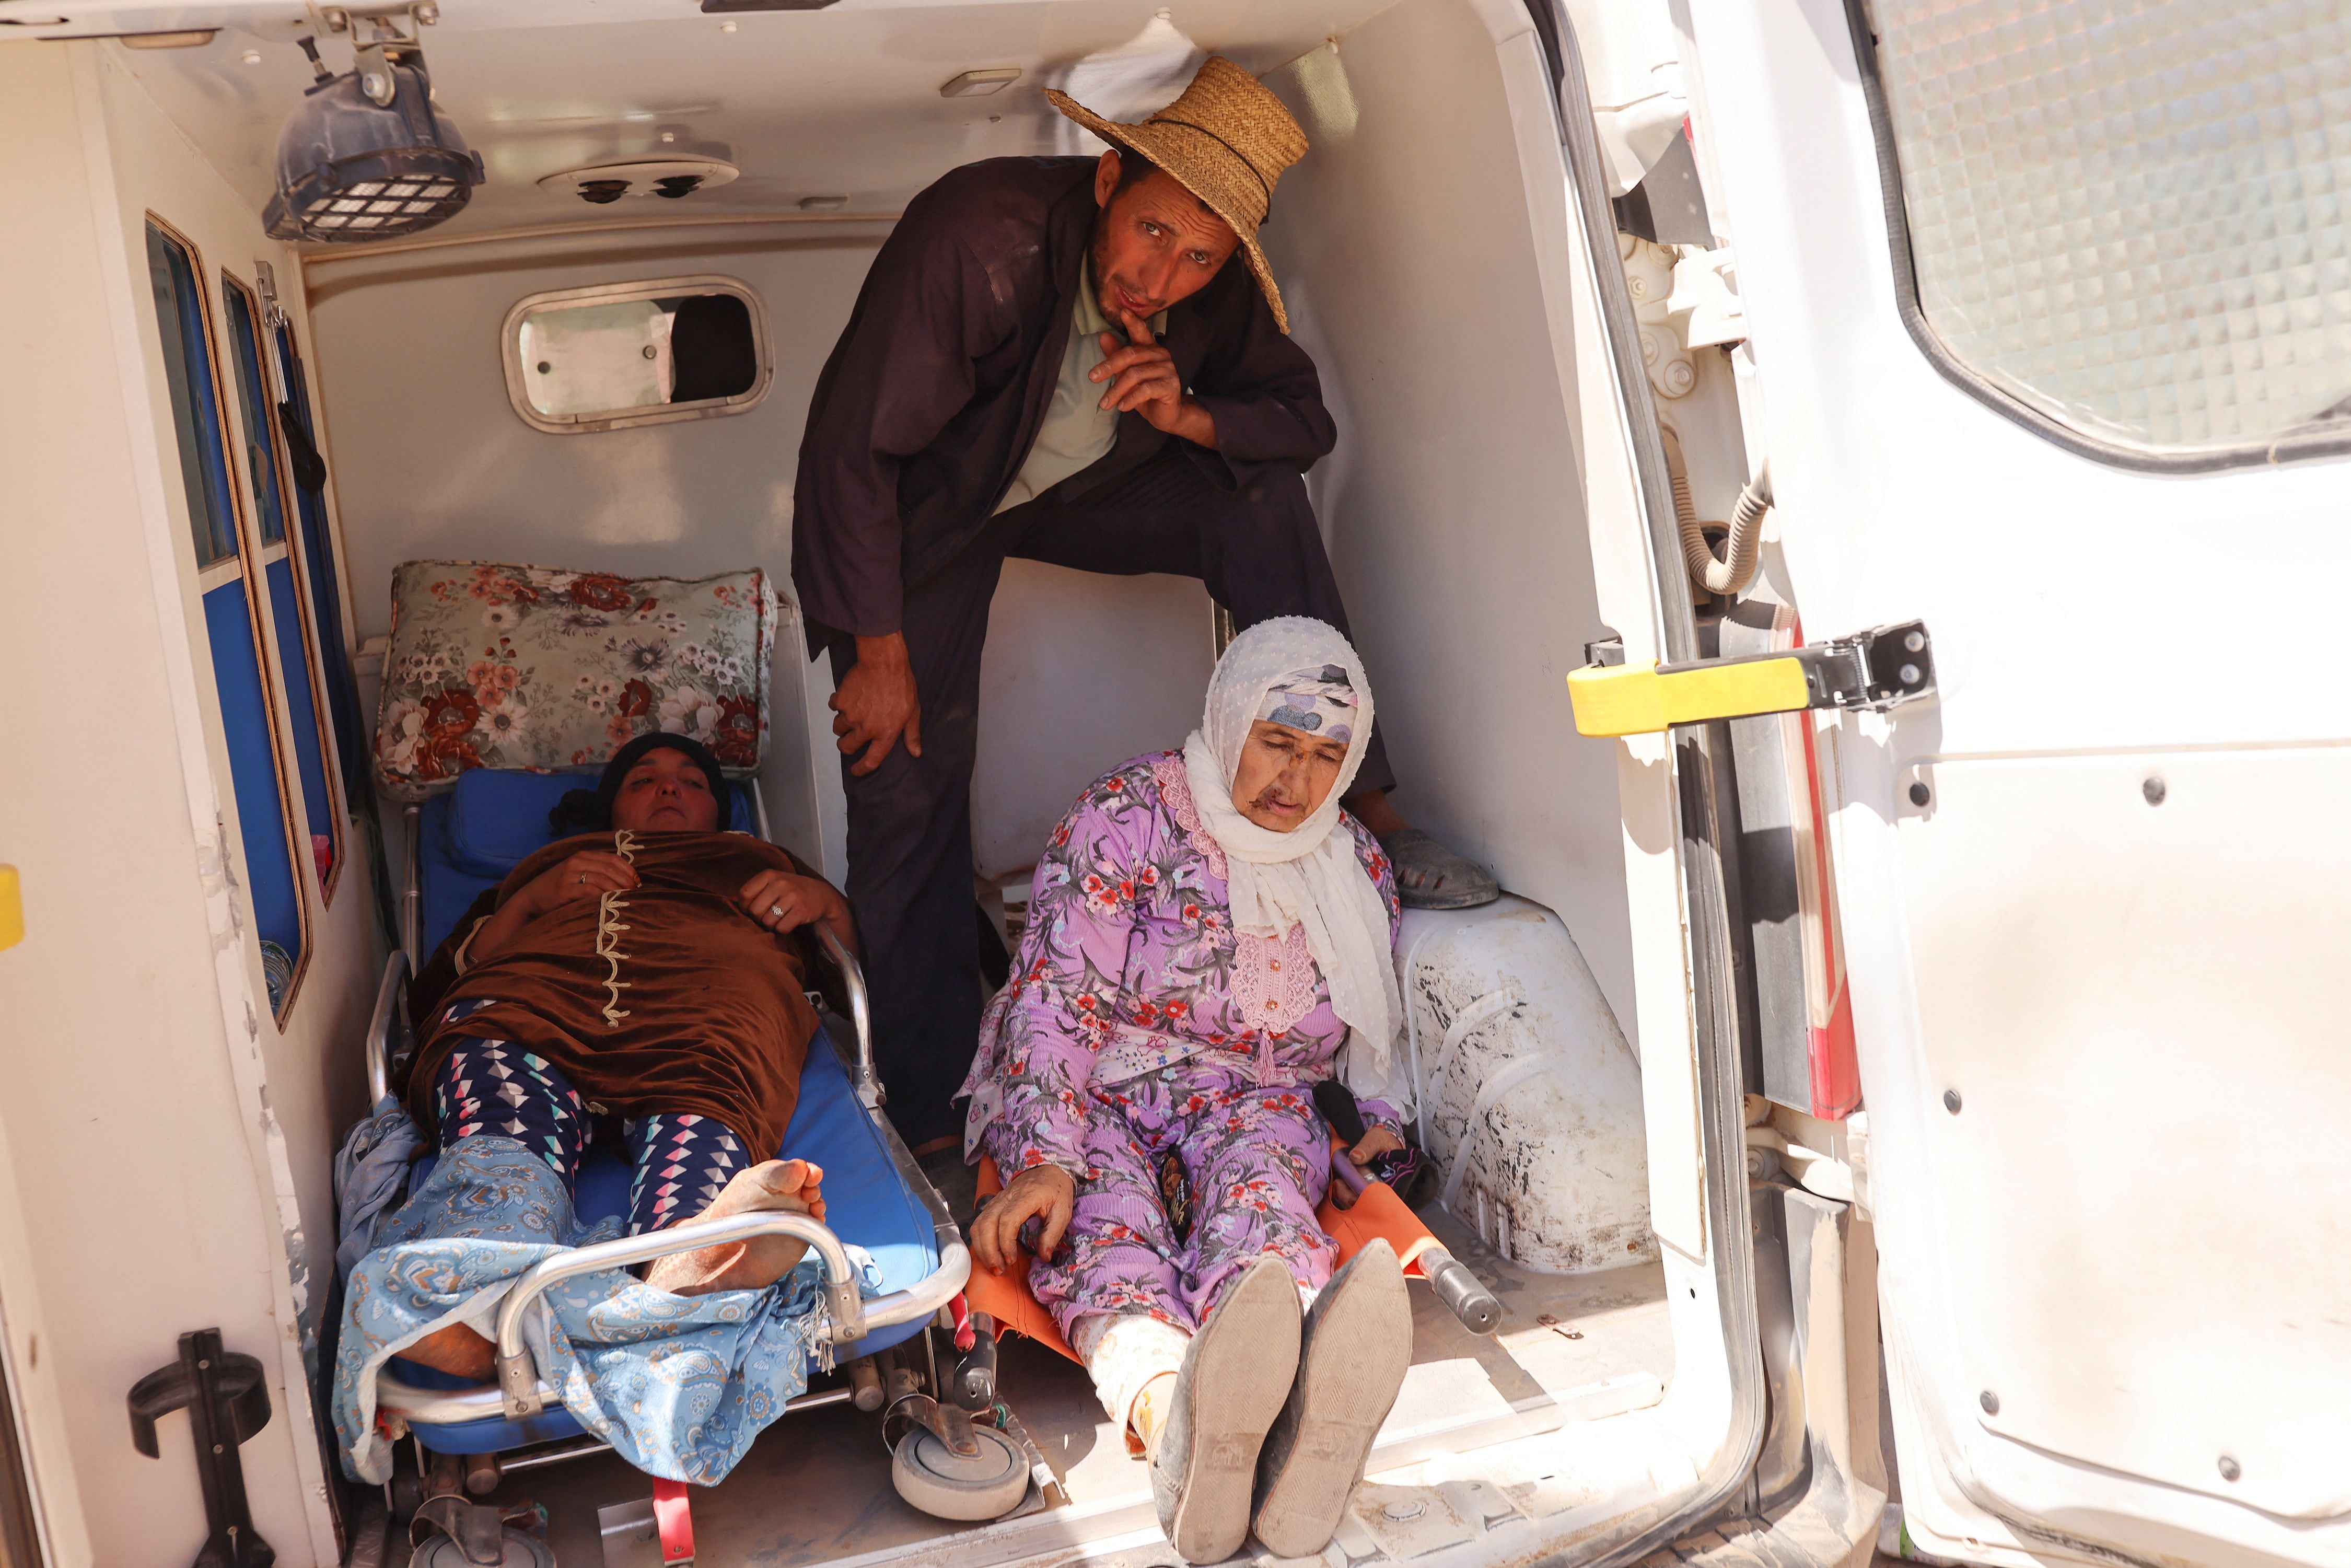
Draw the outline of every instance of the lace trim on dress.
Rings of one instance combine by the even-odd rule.
[[[1228,865],[1222,846],[1204,827],[1189,787],[1186,763],[1180,751],[1155,757],[1150,768],[1163,799],[1193,849],[1205,858],[1212,873],[1222,881],[1228,878]]]
[[[618,940],[630,927],[619,919],[619,913],[629,906],[619,891],[603,893],[600,902],[597,955],[608,961],[609,974],[605,985],[610,998],[602,1012],[609,1028],[617,1029],[621,1021],[631,1014],[619,1007],[620,992],[629,985],[620,978],[622,962],[631,956],[618,948]],[[614,851],[624,862],[633,865],[634,835],[628,829],[615,831]]]
[[[1318,1005],[1321,976],[1309,950],[1303,925],[1294,924],[1281,941],[1249,934],[1238,935],[1232,983],[1237,1009],[1245,1027],[1259,1030],[1270,1040],[1285,1034]]]

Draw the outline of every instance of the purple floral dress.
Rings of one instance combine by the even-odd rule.
[[[1010,981],[989,1007],[966,1092],[972,1096],[967,1147],[986,1146],[1006,1178],[1038,1164],[1057,1164],[1078,1179],[1074,1218],[1059,1258],[1035,1265],[1029,1283],[1066,1335],[1089,1312],[1144,1312],[1184,1329],[1197,1327],[1231,1274],[1259,1252],[1281,1255],[1303,1287],[1320,1288],[1334,1268],[1336,1246],[1314,1218],[1329,1178],[1330,1132],[1312,1103],[1311,1085],[1329,1076],[1346,1035],[1299,927],[1281,941],[1234,936],[1228,910],[1225,856],[1195,811],[1180,752],[1139,757],[1092,784],[1054,831],[1035,873],[1029,919]],[[1343,813],[1340,821],[1389,908],[1392,937],[1397,909],[1391,865],[1369,831]],[[1366,1101],[1365,1121],[1395,1125],[1393,1108]]]

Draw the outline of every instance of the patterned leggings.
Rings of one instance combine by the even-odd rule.
[[[591,1123],[581,1096],[557,1066],[507,1040],[469,1039],[455,1047],[434,1079],[434,1103],[443,1147],[472,1135],[512,1137],[546,1162],[568,1187],[572,1186],[590,1142]],[[632,1172],[628,1217],[630,1234],[658,1230],[697,1215],[719,1195],[732,1176],[753,1164],[733,1134],[709,1116],[658,1113],[624,1121],[622,1131]]]

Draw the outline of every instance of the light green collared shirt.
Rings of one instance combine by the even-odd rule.
[[[1089,259],[1082,264],[1071,334],[1065,349],[1052,398],[1030,451],[996,510],[997,514],[1028,501],[1102,458],[1114,444],[1118,413],[1099,407],[1110,384],[1092,382],[1087,377],[1106,358],[1099,341],[1102,332],[1119,332],[1102,313]],[[1162,310],[1148,322],[1155,336],[1164,334],[1167,313]]]

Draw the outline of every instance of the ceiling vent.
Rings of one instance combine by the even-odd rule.
[[[677,199],[730,183],[740,175],[737,167],[714,160],[693,158],[663,158],[609,162],[549,174],[538,183],[542,189],[575,194],[592,204],[608,204],[627,196],[653,196]]]

